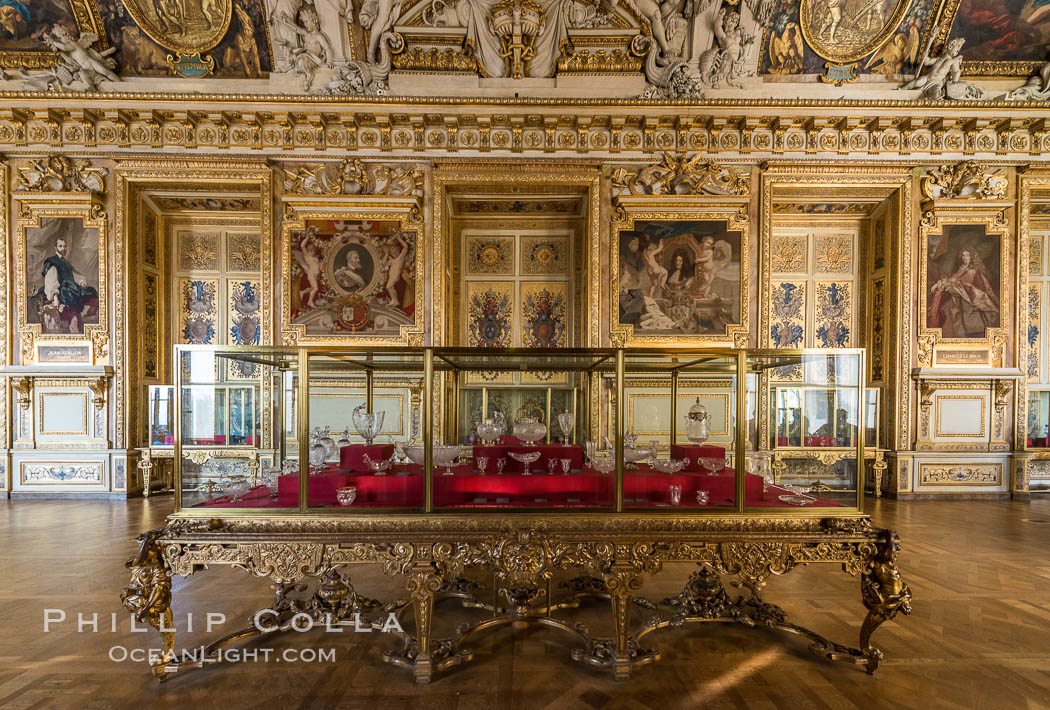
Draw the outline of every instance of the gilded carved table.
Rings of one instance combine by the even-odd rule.
[[[292,616],[316,625],[382,625],[391,614],[414,621],[393,634],[400,642],[384,655],[386,661],[410,669],[418,683],[429,682],[435,672],[472,659],[469,639],[487,629],[506,624],[518,627],[534,624],[562,630],[578,638],[572,659],[610,670],[616,679],[627,679],[633,668],[659,659],[659,651],[641,644],[649,633],[694,622],[727,621],[799,635],[810,642],[809,649],[820,657],[863,665],[869,674],[875,672],[883,653],[871,644],[871,635],[883,622],[910,611],[910,592],[895,564],[900,541],[893,531],[873,528],[868,517],[794,517],[540,516],[518,515],[501,518],[442,518],[419,516],[359,519],[304,518],[296,519],[196,518],[172,516],[164,528],[139,535],[139,552],[127,563],[132,579],[121,595],[127,610],[162,634],[163,654],[152,666],[158,678],[212,661],[231,643],[292,628]],[[261,611],[272,623],[251,625],[206,645],[204,658],[183,659],[177,651],[170,609],[172,576],[189,576],[213,565],[230,565],[275,582],[276,599]],[[841,645],[787,620],[783,609],[762,600],[758,591],[770,575],[781,575],[800,565],[832,563],[860,579],[862,605],[867,609],[857,648]],[[356,593],[348,571],[352,564],[381,564],[386,574],[403,577],[406,598],[385,604]],[[694,562],[699,565],[679,595],[656,603],[636,594],[646,577],[658,574],[666,562]],[[578,606],[586,596],[609,600],[613,637],[595,637],[583,626],[555,614]],[[453,638],[434,638],[431,625],[447,599],[490,614],[475,624],[461,626]],[[492,602],[479,601],[463,573],[483,569],[494,580]],[[551,579],[565,570],[578,575],[561,583],[562,601],[552,599]],[[631,608],[642,610],[645,621],[631,627]],[[731,597],[722,578],[731,577],[740,594]]]

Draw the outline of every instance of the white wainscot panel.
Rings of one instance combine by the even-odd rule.
[[[42,391],[38,396],[39,417],[38,428],[38,436],[67,436],[83,437],[90,436],[89,396],[85,393],[48,391]]]
[[[938,441],[984,441],[988,439],[988,409],[989,399],[988,394],[978,393],[936,394],[934,400],[934,425],[933,440]]]

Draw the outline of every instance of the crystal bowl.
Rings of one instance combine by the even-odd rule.
[[[701,466],[706,470],[711,472],[712,474],[716,474],[725,468],[725,462],[723,458],[705,457],[700,459]]]
[[[513,433],[515,437],[524,442],[531,444],[543,438],[547,432],[547,428],[543,423],[529,419],[522,419],[515,423],[513,429]]]
[[[524,465],[523,475],[531,475],[529,469],[529,465],[537,461],[541,457],[541,452],[537,451],[531,452],[509,452],[508,455],[514,460]]]
[[[422,466],[424,463],[424,447],[420,445],[421,446],[409,446],[405,447],[405,453],[409,460],[418,465]]]
[[[443,466],[446,468],[445,475],[452,475],[451,466],[461,454],[462,447],[458,445],[447,445],[443,446],[434,446],[432,454],[435,467]]]
[[[653,454],[651,449],[643,447],[633,448],[624,448],[624,461],[627,463],[633,463],[650,458]]]
[[[498,439],[500,432],[500,427],[493,419],[488,419],[483,422],[479,423],[476,428],[477,433],[483,442],[493,442]]]
[[[615,459],[610,456],[595,456],[590,459],[590,465],[596,470],[604,474],[608,474],[615,469],[616,465]]]
[[[357,490],[357,486],[348,486],[344,487],[341,487],[336,490],[336,496],[337,500],[340,505],[349,506],[356,500]]]
[[[678,459],[657,459],[652,462],[652,467],[661,472],[671,474],[679,473],[685,467],[685,461]]]

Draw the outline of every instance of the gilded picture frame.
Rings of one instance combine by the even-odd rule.
[[[62,59],[60,54],[48,48],[42,39],[38,39],[41,49],[21,48],[17,49],[6,47],[0,42],[0,69],[23,69],[30,70],[45,69],[59,65]],[[67,6],[80,34],[93,34],[98,38],[95,47],[103,51],[109,47],[105,30],[102,23],[97,4],[83,0],[68,0]],[[38,37],[41,33],[50,30],[50,25],[39,23],[28,26],[27,36]],[[57,18],[63,20],[68,18]]]
[[[748,196],[679,196],[619,196],[610,235],[610,287],[608,302],[611,322],[610,337],[613,346],[648,346],[728,343],[735,347],[746,347],[749,333],[751,276],[751,236],[748,212]],[[683,244],[669,252],[669,266],[660,264],[665,270],[674,269],[680,260],[683,264],[692,254],[693,279],[700,279],[696,268],[703,259],[698,250],[712,248],[715,252],[714,261],[723,271],[709,278],[712,284],[718,278],[720,285],[701,295],[694,287],[689,293],[694,316],[688,322],[675,320],[676,327],[658,328],[650,318],[648,326],[632,322],[634,305],[625,306],[624,299],[633,296],[642,304],[639,308],[655,309],[646,299],[655,300],[652,283],[638,287],[628,285],[632,265],[625,256],[638,239],[634,236],[665,225],[667,236],[659,240],[679,239],[684,234],[692,235],[699,246],[689,244],[683,259]],[[720,299],[721,314],[717,320],[700,315],[702,303],[712,298]],[[640,265],[645,260],[644,249],[660,249],[659,242],[650,238],[645,246],[635,250]],[[726,268],[740,272],[735,284],[735,299],[725,293],[732,289],[732,278],[725,278]],[[673,278],[675,272],[669,271],[668,280]]]
[[[337,200],[287,202],[281,234],[281,340],[286,345],[311,344],[422,345],[425,319],[424,306],[425,260],[422,253],[426,243],[423,224],[412,218],[418,202],[410,197],[357,198],[344,196]],[[317,276],[322,290],[332,289],[331,307],[326,306],[323,293],[315,293],[311,312],[324,307],[331,313],[310,318],[303,304],[300,282],[306,274],[301,257],[311,229],[316,235],[322,223],[346,225],[342,232],[317,235],[329,248],[319,259]],[[412,306],[411,320],[380,329],[372,311],[390,311],[388,289],[392,288],[398,299],[403,298],[410,285],[413,292],[408,303],[398,309]],[[378,223],[384,245],[377,249],[372,243],[371,235],[364,235],[353,226],[368,222]],[[391,286],[386,270],[403,255],[411,262],[407,268],[402,261],[400,285]],[[392,311],[387,318],[405,320]],[[411,285],[403,275],[411,275]]]
[[[962,75],[966,77],[988,78],[1011,77],[1027,77],[1038,72],[1046,60],[1045,46],[1018,48],[1008,44],[1002,47],[983,47],[984,43],[975,42],[983,33],[995,38],[994,42],[1016,33],[1011,23],[1028,25],[1028,18],[1022,16],[1026,10],[1032,10],[1026,2],[1020,14],[1016,14],[1003,2],[997,9],[992,2],[981,9],[970,24],[968,17],[962,14],[965,9],[962,0],[945,0],[942,17],[933,47],[935,53],[941,51],[949,40],[959,38],[966,40],[962,50]],[[1045,28],[1050,22],[1050,17],[1043,16],[1038,23]]]
[[[1014,281],[1010,268],[1011,253],[1009,228],[1002,205],[986,206],[983,210],[975,205],[965,209],[946,207],[931,209],[920,223],[919,235],[918,332],[918,358],[920,366],[932,366],[937,360],[936,351],[943,346],[951,346],[955,351],[971,350],[989,353],[984,365],[1002,367],[1010,323]],[[961,285],[979,296],[971,299],[964,315],[954,303],[952,283],[967,279],[976,283]],[[976,335],[978,316],[985,324],[983,335]],[[997,321],[991,321],[992,305],[996,307]]]
[[[40,345],[89,343],[92,364],[105,358],[109,331],[109,297],[107,217],[102,205],[90,199],[59,199],[52,195],[20,197],[15,240],[15,288],[18,312],[17,317],[22,363],[36,362]],[[44,304],[47,294],[40,296],[46,280],[58,280],[52,303],[34,309],[34,304]],[[56,257],[72,265],[73,275],[61,273],[65,270],[56,264],[50,279],[47,275],[49,260]],[[57,254],[45,256],[40,249],[54,250]],[[66,242],[64,254],[59,253],[59,241]],[[66,301],[77,300],[77,313]]]

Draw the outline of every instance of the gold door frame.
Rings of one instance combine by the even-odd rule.
[[[581,326],[579,347],[601,347],[601,282],[608,273],[608,258],[603,258],[602,247],[608,247],[609,231],[606,225],[609,216],[601,204],[601,166],[593,161],[563,161],[545,162],[442,161],[435,164],[432,175],[433,185],[429,244],[431,256],[429,344],[436,346],[454,346],[452,321],[460,314],[455,299],[453,274],[457,252],[452,242],[454,236],[447,202],[450,192],[460,189],[489,188],[503,184],[513,188],[554,187],[584,192],[583,231],[577,265],[584,288],[579,289]],[[599,422],[599,387],[592,386],[588,409],[591,429],[596,432]],[[434,391],[432,409],[436,417],[447,405],[443,398],[450,388],[444,387]]]
[[[159,168],[155,159],[137,157],[119,161],[114,170],[113,246],[117,267],[113,276],[115,299],[112,317],[118,327],[114,329],[114,409],[115,427],[114,448],[133,447],[141,429],[142,417],[148,413],[141,384],[141,344],[124,325],[136,323],[141,305],[137,297],[140,276],[136,268],[139,245],[137,236],[141,201],[150,192],[242,194],[251,193],[259,198],[259,217],[261,276],[260,340],[263,344],[272,343],[275,335],[273,286],[277,268],[273,259],[272,170],[265,161],[210,158],[170,159]],[[174,311],[169,307],[160,317],[170,317]],[[262,421],[264,432],[269,422]],[[169,326],[160,324],[161,331]]]

